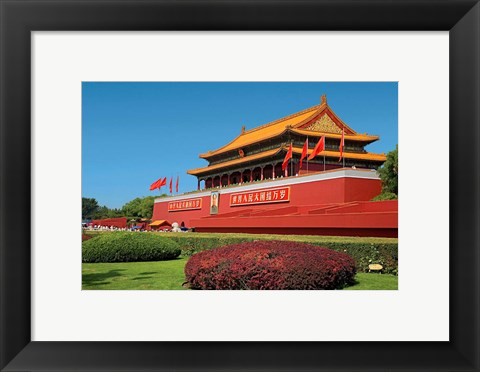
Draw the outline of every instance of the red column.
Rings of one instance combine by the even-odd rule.
[[[228,182],[227,180],[227,185],[230,186],[230,174],[227,174]]]
[[[265,179],[264,178],[264,175],[263,170],[264,172],[264,167],[261,167],[261,180]]]
[[[253,182],[253,170],[250,170],[250,182]]]
[[[275,164],[273,164],[272,167],[272,179],[275,179]]]

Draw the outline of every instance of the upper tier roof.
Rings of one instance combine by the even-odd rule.
[[[328,138],[340,138],[343,127],[345,131],[345,138],[348,139],[370,143],[379,139],[379,137],[365,134],[359,134],[343,122],[331,109],[328,105],[325,96],[322,96],[322,103],[285,117],[260,126],[246,131],[242,130],[241,134],[229,143],[218,149],[200,155],[200,158],[207,158],[233,150],[240,149],[245,146],[265,140],[277,137],[288,131],[303,135],[310,135],[316,137],[324,135]]]
[[[221,169],[244,164],[250,162],[272,157],[282,152],[285,153],[289,147],[281,145],[280,147],[255,154],[247,156],[221,163],[200,168],[192,169],[187,171],[188,174],[197,176],[217,170],[221,170]],[[385,162],[387,157],[383,154],[367,153],[358,153],[344,152],[343,155],[346,159],[365,160],[376,162]],[[338,158],[341,154],[337,151],[325,150],[318,156],[319,160],[322,156]],[[300,147],[293,147],[292,149],[294,154],[301,154],[304,148]],[[310,155],[314,150],[309,148],[306,155]],[[275,162],[281,161],[279,158]]]

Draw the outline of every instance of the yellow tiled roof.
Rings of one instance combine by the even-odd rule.
[[[326,138],[331,138],[340,139],[342,134],[329,133],[325,132],[321,132],[292,128],[291,131],[295,133],[301,134],[307,136],[318,137],[322,137],[324,134]],[[365,142],[372,142],[378,140],[380,136],[374,136],[370,135],[362,134],[349,135],[345,134],[345,140],[353,140]]]
[[[307,123],[316,116],[320,116],[328,111],[329,115],[344,127],[346,133],[345,138],[369,143],[378,140],[379,136],[372,136],[364,134],[358,134],[340,119],[327,104],[326,101],[320,104],[260,126],[243,132],[228,144],[216,150],[201,154],[199,157],[207,159],[215,155],[224,153],[231,150],[240,149],[245,146],[268,139],[276,137],[289,130],[295,133],[317,137],[324,135],[328,138],[341,138],[340,134],[299,129],[303,125]]]
[[[246,145],[277,136],[284,132],[288,126],[292,126],[300,124],[317,114],[322,109],[326,107],[326,103],[325,104],[317,105],[296,113],[244,132],[237,137],[232,141],[226,145],[216,150],[205,153],[200,155],[201,158],[207,158],[220,153],[239,148]]]
[[[249,161],[256,160],[275,155],[283,148],[281,147],[275,149],[262,152],[252,155],[217,164],[201,168],[192,169],[187,171],[188,174],[195,175],[202,173],[206,171],[210,171],[227,167],[233,165],[241,164]]]
[[[187,171],[188,174],[194,175],[198,175],[203,173],[225,168],[230,166],[237,165],[254,160],[262,159],[276,155],[282,150],[287,151],[287,147],[283,146],[278,148],[266,151],[225,162],[201,168],[198,168]],[[344,152],[344,158],[361,160],[382,161],[382,162],[386,161],[386,155],[382,154],[368,153],[354,153]],[[340,153],[337,151],[325,151],[317,156],[320,157],[324,155],[327,157],[339,157]],[[303,149],[300,147],[293,147],[292,149],[294,154],[301,154]],[[312,153],[313,149],[309,149],[308,154]]]
[[[386,161],[386,155],[382,154],[368,153],[356,153],[344,152],[343,154],[345,158],[351,159],[364,160],[382,161]],[[325,156],[328,157],[340,157],[340,151],[332,151],[326,150],[317,155],[318,158]],[[299,147],[293,147],[293,153],[301,154],[303,149]],[[309,149],[308,154],[309,155],[312,153],[313,149]]]
[[[170,223],[168,221],[164,220],[157,220],[152,223],[148,225],[151,226],[160,226],[166,223],[166,224],[170,225]]]

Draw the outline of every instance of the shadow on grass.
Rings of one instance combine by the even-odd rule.
[[[185,258],[186,257],[180,256],[178,256],[174,258],[170,258],[157,261],[155,262],[166,261],[172,261],[181,260]]]
[[[345,288],[355,286],[360,284],[360,283],[355,277],[352,283],[347,285]]]
[[[123,275],[118,272],[125,271],[125,269],[118,269],[114,270],[111,270],[107,272],[103,273],[99,273],[85,274],[82,275],[82,282],[83,286],[92,286],[102,284],[108,284],[108,280],[113,278],[116,277],[122,276]]]
[[[135,277],[131,279],[133,280],[142,280],[151,279],[154,277],[150,276],[143,276],[139,277]]]

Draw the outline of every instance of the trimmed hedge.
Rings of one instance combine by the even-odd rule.
[[[141,233],[148,234],[160,235],[166,239],[172,240],[178,243],[182,251],[182,256],[191,256],[196,253],[217,248],[228,245],[237,244],[259,240],[272,240],[293,241],[302,242],[324,247],[346,253],[355,259],[357,266],[357,271],[362,272],[367,272],[369,263],[379,263],[384,267],[383,272],[389,274],[398,275],[398,244],[397,239],[387,238],[349,237],[312,236],[302,235],[280,235],[229,233],[230,234],[214,233],[181,233],[176,234],[164,233]],[[95,237],[105,235],[118,234],[123,232],[108,232],[86,231],[85,233]]]
[[[324,247],[337,251],[345,253],[353,257],[356,262],[358,272],[367,272],[369,263],[379,263],[384,267],[383,272],[389,274],[398,275],[398,242],[394,239],[353,237],[335,237],[303,236],[280,236],[276,235],[275,239],[286,241],[292,241],[308,243],[314,245]],[[185,234],[178,234],[166,235],[171,239],[179,243],[182,250],[182,255],[187,256],[191,256],[196,253],[217,248],[228,245],[261,240],[271,240],[273,236],[265,235],[229,234],[230,235],[214,234],[206,234],[189,233]]]
[[[356,272],[355,261],[347,254],[309,244],[287,241],[257,241],[233,245],[195,254],[190,258],[185,267],[186,278],[192,289],[227,289],[273,290],[334,289],[342,288],[353,283]]]
[[[105,262],[127,262],[150,261],[158,261],[175,259],[180,255],[181,251],[179,244],[172,240],[156,234],[150,233],[117,232],[108,234],[100,234],[94,239],[87,240],[82,243],[82,261],[86,263]]]

